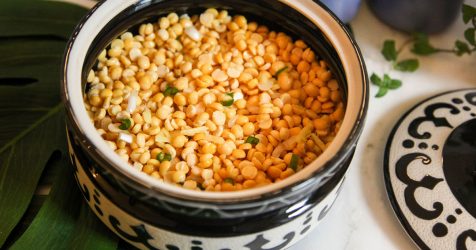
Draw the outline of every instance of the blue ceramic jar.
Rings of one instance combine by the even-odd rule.
[[[368,0],[369,7],[375,14],[378,18],[388,25],[399,30],[406,32],[411,32],[436,33],[444,31],[455,19],[460,11],[463,0]]]

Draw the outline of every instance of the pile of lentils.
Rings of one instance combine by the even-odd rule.
[[[88,90],[84,98],[86,109],[98,132],[111,148],[134,168],[161,181],[194,190],[219,191],[235,191],[271,184],[291,176],[309,164],[323,152],[336,135],[344,115],[344,106],[339,85],[324,60],[320,60],[303,40],[294,40],[283,32],[271,31],[265,26],[249,21],[242,15],[231,16],[224,10],[208,9],[200,15],[189,16],[173,13],[159,18],[157,22],[140,24],[137,35],[127,31],[115,39],[98,57],[97,66],[87,75]]]

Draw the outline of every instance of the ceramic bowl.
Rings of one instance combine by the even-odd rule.
[[[83,19],[74,31],[65,53],[63,68],[63,99],[66,107],[69,148],[77,181],[88,203],[98,218],[116,234],[136,247],[146,249],[278,249],[287,248],[305,236],[326,215],[337,195],[346,171],[350,164],[363,124],[368,102],[368,84],[364,63],[358,48],[351,35],[344,26],[329,10],[318,3],[308,0],[295,1],[287,0],[278,1],[214,0],[201,1],[193,0],[111,0],[98,3]],[[202,192],[185,189],[161,182],[133,168],[116,155],[96,131],[86,112],[83,99],[87,74],[94,64],[100,51],[107,46],[114,37],[127,30],[134,29],[141,23],[172,12],[194,14],[210,7],[226,9],[232,14],[238,13],[269,27],[274,30],[284,31],[293,36],[304,40],[322,58],[328,62],[332,72],[341,84],[346,104],[346,112],[340,131],[324,153],[301,171],[277,183],[257,188],[234,192]]]

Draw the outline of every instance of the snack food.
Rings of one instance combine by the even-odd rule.
[[[216,191],[229,191],[250,188],[275,182],[294,174],[318,157],[332,140],[338,130],[344,115],[344,104],[341,97],[340,88],[324,61],[318,61],[314,52],[301,40],[294,41],[284,33],[271,31],[255,22],[248,22],[244,16],[229,16],[227,12],[210,9],[201,14],[194,16],[170,14],[154,23],[141,24],[137,35],[127,32],[111,42],[110,46],[99,55],[97,67],[88,76],[88,88],[85,98],[86,108],[98,131],[115,152],[134,167],[160,180],[177,184],[189,189]]]

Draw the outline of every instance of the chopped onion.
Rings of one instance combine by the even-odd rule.
[[[110,123],[107,128],[110,132],[117,133],[121,132],[122,130],[118,128],[119,125],[118,124]]]
[[[306,126],[300,131],[298,135],[291,137],[283,142],[282,145],[287,149],[294,147],[294,144],[300,142],[304,142],[308,137],[312,135],[312,130],[313,126],[311,125],[307,125],[309,126]]]
[[[280,157],[280,156],[284,151],[285,149],[283,145],[281,144],[280,144],[273,150],[272,155],[274,157]]]
[[[137,91],[133,90],[128,99],[127,112],[130,112],[128,113],[132,114],[136,108],[137,102]]]
[[[185,33],[192,39],[197,42],[201,40],[202,36],[200,32],[192,25],[186,28],[185,29]]]
[[[227,126],[228,124],[228,128],[232,128],[235,124],[237,119],[237,116],[235,116],[229,120]]]
[[[124,133],[120,132],[122,133],[119,133],[119,140],[121,140],[125,142],[130,144],[131,142],[132,144],[133,139],[132,135]]]
[[[187,136],[194,136],[195,134],[204,132],[208,131],[208,128],[206,126],[202,126],[194,128],[186,129],[181,130],[181,134]]]
[[[244,98],[244,96],[242,92],[235,92],[233,96],[234,101],[236,101]]]
[[[214,142],[216,144],[220,145],[225,143],[225,139],[224,141],[223,137],[218,136],[214,135],[209,135],[209,134],[205,136],[205,138],[207,141]]]
[[[169,143],[170,141],[170,133],[165,129],[161,129],[159,133],[155,136],[155,142],[159,144],[162,143]]]

